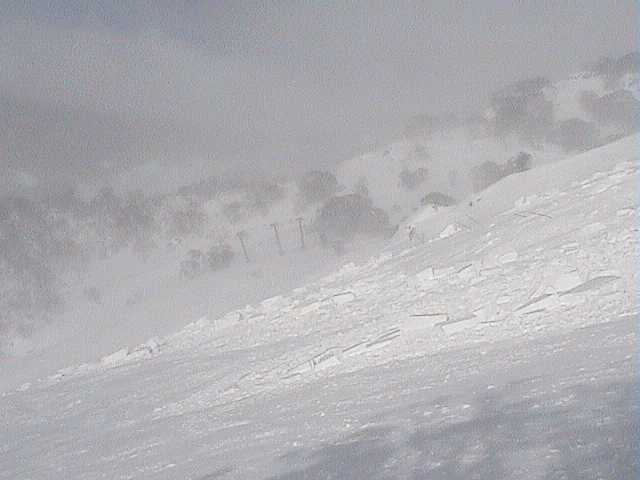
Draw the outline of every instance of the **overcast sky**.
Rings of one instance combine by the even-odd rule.
[[[213,168],[257,172],[290,172],[331,165],[392,137],[412,114],[471,111],[484,104],[490,92],[510,81],[537,75],[559,79],[602,55],[618,55],[636,49],[636,0],[522,1],[324,1],[272,2],[160,0],[113,1],[101,0],[2,0],[0,10],[0,192],[16,182],[45,188],[47,184],[86,178],[102,181],[135,165],[155,185],[189,180]]]

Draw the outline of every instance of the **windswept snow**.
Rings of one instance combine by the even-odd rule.
[[[347,264],[334,273],[293,291],[226,313],[197,319],[177,333],[117,351],[93,363],[68,368],[3,395],[1,402],[0,478],[106,478],[263,479],[480,478],[593,478],[628,479],[634,477],[637,427],[633,369],[636,312],[635,291],[637,189],[636,135],[554,165],[507,177],[467,202],[427,217],[418,212],[410,221],[419,230],[421,241],[409,242],[402,228],[384,251],[364,262]]]

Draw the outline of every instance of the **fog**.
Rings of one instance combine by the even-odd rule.
[[[528,1],[246,0],[0,0],[0,478],[346,479],[599,478],[630,480],[638,459],[631,437],[638,432],[636,384],[638,163],[640,132],[640,55],[637,0]]]
[[[637,56],[634,2],[592,2],[519,5],[499,1],[466,3],[447,2],[271,3],[262,6],[241,2],[138,2],[128,9],[115,2],[7,2],[0,6],[0,276],[0,353],[13,355],[60,342],[63,329],[111,339],[100,346],[84,338],[86,360],[124,343],[172,332],[199,315],[222,315],[229,309],[299,286],[397,237],[419,211],[453,206],[505,177],[609,143],[637,130],[640,101],[637,97]]]
[[[561,78],[603,55],[616,56],[634,49],[636,16],[634,1],[539,2],[524,4],[500,1],[474,2],[315,2],[275,2],[260,6],[251,2],[140,1],[126,7],[117,2],[23,2],[7,0],[0,7],[0,147],[0,191],[41,193],[81,182],[94,192],[105,183],[120,184],[123,189],[168,190],[215,172],[239,172],[243,175],[299,174],[307,170],[330,167],[352,156],[385,144],[402,130],[408,118],[422,113],[474,112],[484,105],[493,91],[514,80],[536,76]]]

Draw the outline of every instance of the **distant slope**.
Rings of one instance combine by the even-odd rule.
[[[377,255],[348,265],[303,286],[223,315],[207,315],[173,334],[117,351],[99,361],[72,366],[3,394],[0,401],[5,427],[0,434],[0,478],[218,478],[277,479],[312,478],[558,478],[562,477],[630,479],[636,466],[633,438],[637,430],[634,378],[636,300],[638,136],[632,136],[561,162],[508,177],[456,207],[439,212],[427,221],[415,221],[423,237],[411,242],[401,233]]]

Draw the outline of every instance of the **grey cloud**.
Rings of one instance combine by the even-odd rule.
[[[300,171],[313,166],[328,165],[384,141],[400,130],[406,119],[415,114],[473,110],[484,104],[492,91],[513,80],[535,75],[562,76],[600,55],[621,53],[635,48],[636,2],[595,1],[518,3],[494,0],[483,2],[189,2],[139,1],[126,6],[110,1],[74,2],[7,2],[0,10],[0,118],[3,122],[0,174],[19,171],[41,179],[104,178],[131,167],[150,163],[191,165],[210,162],[212,169],[237,169],[250,172]],[[200,175],[203,168],[193,169],[193,175]]]

